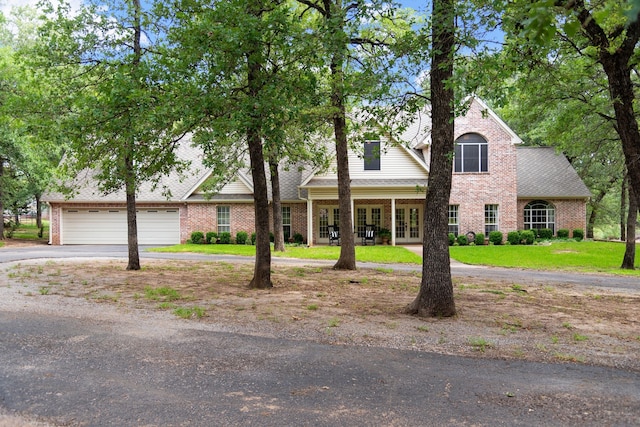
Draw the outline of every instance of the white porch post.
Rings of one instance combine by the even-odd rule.
[[[355,203],[353,197],[352,197],[350,201],[351,203],[352,222],[352,224],[353,229],[351,232],[355,233],[356,227],[356,221],[355,216],[356,218],[355,209]]]
[[[394,246],[396,245],[396,231],[395,224],[396,220],[395,203],[396,202],[395,198],[392,198],[391,201],[391,245]]]
[[[308,245],[309,247],[313,246],[313,203],[311,199],[307,199],[307,239]]]

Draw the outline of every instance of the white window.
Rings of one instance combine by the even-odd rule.
[[[524,229],[541,229],[546,228],[551,229],[555,235],[555,207],[550,203],[541,200],[537,200],[527,204],[524,209]]]
[[[230,225],[230,206],[217,206],[217,225],[218,233],[227,232],[231,232]]]
[[[484,232],[486,236],[492,231],[498,231],[498,204],[486,204],[485,207],[485,230]]]
[[[328,239],[329,235],[328,228],[329,225],[333,225],[339,227],[339,207],[319,207],[319,216],[318,220],[319,228],[318,232],[319,238]]]
[[[488,143],[480,134],[471,133],[460,136],[456,141],[454,156],[454,171],[470,173],[475,172],[488,172]]]
[[[287,241],[291,236],[291,208],[288,206],[283,206],[282,209],[282,217],[283,233],[285,241]]]
[[[459,205],[448,205],[448,232],[453,234],[457,236],[459,233]]]

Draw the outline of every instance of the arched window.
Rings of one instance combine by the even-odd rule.
[[[524,229],[539,229],[548,228],[552,230],[555,235],[555,208],[551,203],[541,200],[536,200],[527,204],[524,209]]]
[[[473,133],[469,133],[461,136],[456,140],[454,162],[454,171],[463,173],[480,172],[488,172],[488,143],[481,135]]]

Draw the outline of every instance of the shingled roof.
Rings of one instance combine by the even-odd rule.
[[[590,192],[563,154],[557,153],[553,147],[525,147],[519,146],[516,151],[517,155],[517,198],[587,198],[591,196]]]

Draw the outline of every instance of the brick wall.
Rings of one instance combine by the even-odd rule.
[[[586,204],[584,200],[578,199],[543,199],[547,202],[552,204],[555,208],[555,230],[562,229],[567,229],[571,232],[575,229],[582,229],[586,234]],[[518,201],[518,230],[524,229],[524,207],[535,199],[522,199]]]
[[[450,204],[459,205],[459,230],[461,234],[470,231],[478,233],[484,233],[484,212],[486,204],[498,204],[498,229],[504,233],[517,229],[517,189],[516,148],[512,141],[512,137],[492,116],[484,116],[481,107],[476,101],[472,105],[466,116],[456,119],[455,138],[467,133],[476,133],[482,136],[488,143],[488,173],[453,173]]]

